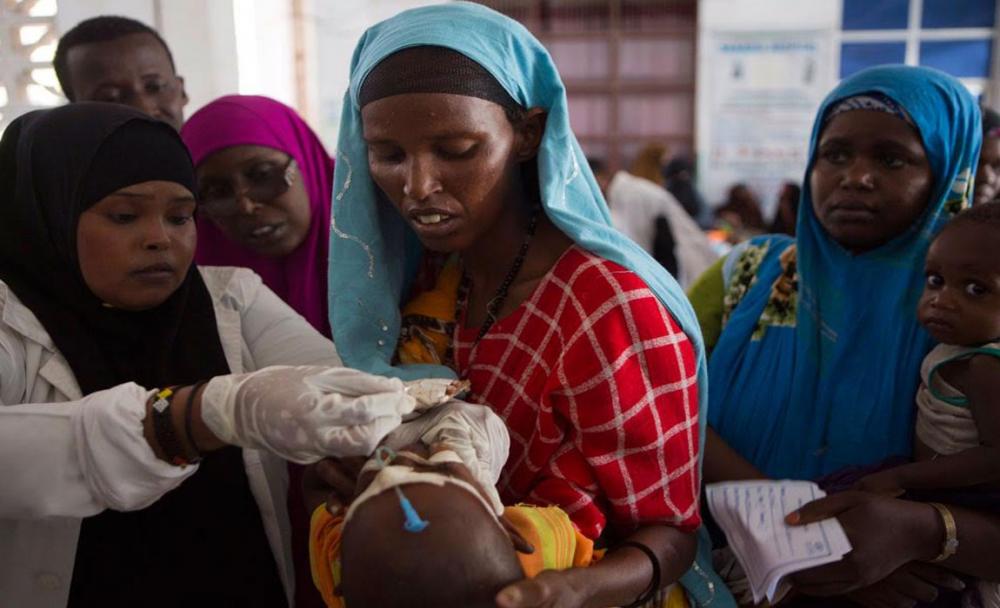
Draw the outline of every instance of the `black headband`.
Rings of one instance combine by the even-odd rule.
[[[361,107],[380,99],[396,95],[414,93],[441,93],[462,95],[479,98],[498,104],[510,113],[524,110],[489,72],[478,63],[459,52],[441,46],[417,46],[398,51],[385,58],[374,67],[364,81],[359,92],[359,102]]]
[[[192,193],[196,192],[196,179],[190,155],[175,131],[168,124],[145,120],[133,120],[122,125],[101,143],[82,181],[79,202],[81,212],[117,190],[136,184],[151,181],[167,181],[180,184]]]

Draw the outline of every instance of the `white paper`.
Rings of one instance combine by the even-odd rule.
[[[786,480],[779,481],[754,480],[711,484],[706,487],[706,497],[713,516],[726,535],[732,549],[748,577],[755,603],[762,601],[766,597],[772,604],[788,590],[788,584],[783,579],[788,574],[820,565],[838,561],[852,548],[839,522],[833,518],[804,526],[789,526],[783,521],[786,515],[825,494],[814,482]]]

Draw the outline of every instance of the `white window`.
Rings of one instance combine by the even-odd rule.
[[[961,79],[974,94],[981,94],[988,83],[992,69],[997,0],[845,0],[844,5],[840,74],[844,78],[861,69],[877,64],[896,63],[934,67]]]
[[[4,128],[14,118],[31,110],[58,105],[65,101],[58,84],[52,62],[59,36],[55,24],[57,8],[56,0],[0,0],[0,43],[3,47],[0,51],[0,128]]]

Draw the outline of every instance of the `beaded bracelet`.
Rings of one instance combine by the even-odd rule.
[[[640,594],[636,600],[623,608],[639,608],[654,598],[660,587],[661,579],[660,566],[659,559],[649,547],[642,543],[634,541],[625,541],[618,544],[616,548],[631,547],[638,549],[643,552],[650,561],[652,566],[653,572],[649,586]]]
[[[184,456],[181,444],[174,429],[170,408],[177,387],[170,387],[159,391],[155,394],[156,399],[152,405],[154,435],[168,462],[181,467],[188,465],[190,461]]]
[[[195,457],[188,462],[197,463],[202,459],[203,452],[197,444],[192,429],[192,413],[194,402],[199,390],[207,383],[207,380],[203,380],[196,383],[190,392],[185,413],[184,428],[188,440],[195,453]]]

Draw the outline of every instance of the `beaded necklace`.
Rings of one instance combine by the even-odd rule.
[[[524,239],[506,275],[494,295],[487,304],[487,315],[472,345],[474,350],[481,340],[497,321],[497,316],[509,293],[509,289],[516,278],[524,262],[538,223],[539,209],[535,208],[532,212]],[[466,311],[468,303],[468,298],[471,286],[471,280],[467,273],[463,273],[458,292],[458,310]],[[453,356],[453,349],[449,349],[449,359]],[[462,318],[458,314],[455,318]]]

